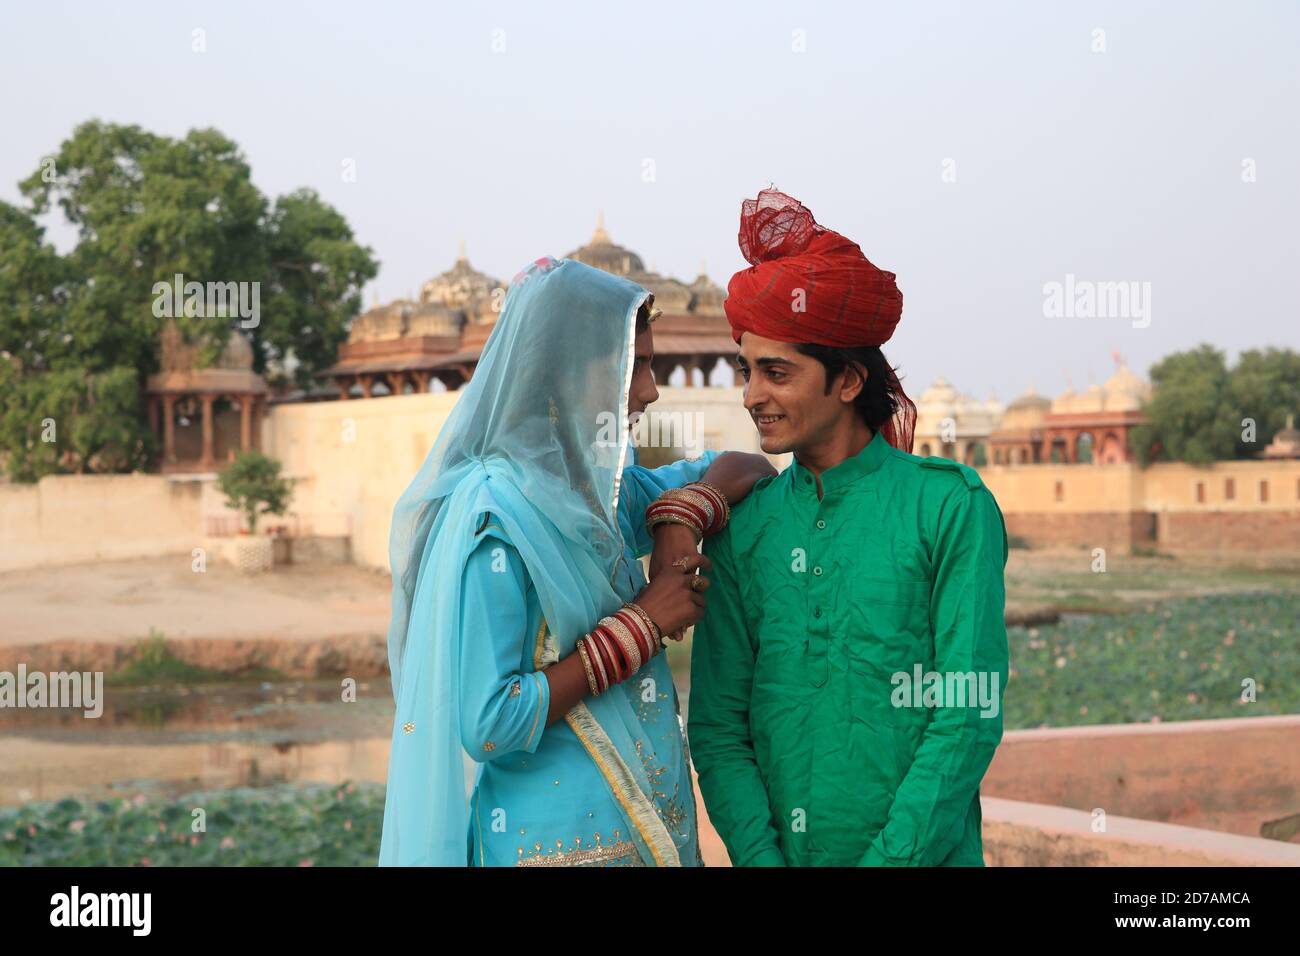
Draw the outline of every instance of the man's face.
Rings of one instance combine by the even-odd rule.
[[[758,429],[762,450],[769,454],[796,452],[825,442],[851,419],[845,416],[856,414],[850,402],[857,389],[851,389],[846,403],[843,388],[844,374],[837,376],[826,394],[826,369],[817,359],[801,354],[793,344],[764,338],[751,332],[744,332],[737,362],[745,382],[744,403]]]
[[[652,329],[647,325],[645,330],[637,334],[635,342],[634,363],[633,372],[628,397],[629,427],[635,422],[636,417],[645,412],[649,405],[658,399],[659,395],[655,382],[652,367],[652,361],[654,353]]]

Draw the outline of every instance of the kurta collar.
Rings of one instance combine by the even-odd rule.
[[[891,447],[881,431],[877,430],[871,441],[856,455],[823,472],[820,476],[824,495],[831,494],[844,488],[861,478],[877,470],[888,456]],[[812,472],[800,463],[796,454],[793,466],[793,478],[797,489],[810,491],[816,495],[816,479]]]

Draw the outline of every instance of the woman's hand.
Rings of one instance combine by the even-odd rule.
[[[746,496],[758,480],[777,474],[776,469],[764,455],[754,453],[724,452],[714,459],[703,476],[704,481],[716,487],[733,506]]]
[[[673,636],[698,622],[702,618],[705,608],[704,592],[709,587],[709,580],[701,574],[711,569],[711,563],[708,558],[695,552],[689,529],[682,529],[687,531],[692,543],[691,554],[678,559],[682,564],[677,567],[669,566],[651,580],[634,601],[648,614],[665,636]]]

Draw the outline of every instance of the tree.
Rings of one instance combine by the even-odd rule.
[[[1256,457],[1277,432],[1285,426],[1287,413],[1300,415],[1300,354],[1289,349],[1270,348],[1263,350],[1250,350],[1243,352],[1229,375],[1227,398],[1232,408],[1236,429],[1236,458]],[[1241,423],[1248,419],[1255,423],[1253,443],[1244,440],[1246,429]]]
[[[1228,375],[1224,354],[1207,343],[1196,349],[1167,356],[1151,368],[1151,378],[1154,394],[1143,410],[1146,421],[1131,432],[1132,448],[1142,464],[1163,458],[1201,464],[1233,457],[1238,427],[1234,427],[1232,410],[1225,402]]]
[[[1146,422],[1131,432],[1133,450],[1143,464],[1156,460],[1178,460],[1201,465],[1217,460],[1256,457],[1275,433],[1284,426],[1286,415],[1300,409],[1300,354],[1288,349],[1272,348],[1242,352],[1235,367],[1228,369],[1223,352],[1204,344],[1197,349],[1169,355],[1150,369],[1154,394],[1143,410]],[[1255,422],[1254,441],[1246,441],[1245,418]]]
[[[257,451],[249,451],[238,454],[235,459],[218,477],[218,487],[225,496],[227,506],[242,511],[250,534],[256,533],[256,523],[260,514],[284,515],[292,495],[293,481],[280,477],[281,464]]]
[[[20,187],[31,208],[0,203],[0,402],[0,453],[9,458],[10,473],[30,476],[80,467],[92,470],[136,467],[152,447],[141,401],[127,401],[120,390],[127,377],[135,377],[137,394],[158,366],[158,336],[165,318],[155,314],[155,284],[175,281],[258,283],[260,306],[254,327],[238,316],[254,347],[254,370],[266,373],[272,384],[310,386],[320,370],[332,362],[350,319],[359,312],[361,287],[378,272],[371,250],[356,243],[346,220],[311,190],[299,190],[270,202],[251,181],[251,170],[235,143],[215,130],[193,130],[180,140],[156,135],[137,127],[91,121],[81,125]],[[220,355],[237,317],[229,315],[186,315],[183,309],[173,316],[186,336],[201,343],[204,361]],[[34,218],[57,208],[78,231],[77,245],[64,257],[47,244]],[[58,447],[41,449],[33,445],[41,422],[52,416],[58,423]],[[68,396],[68,381],[82,380],[82,396],[74,403]],[[79,429],[58,417],[72,411],[87,418]],[[88,442],[80,449],[61,446],[75,432]]]

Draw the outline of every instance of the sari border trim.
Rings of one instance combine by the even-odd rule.
[[[536,636],[533,658],[535,671],[540,671],[559,661],[559,654],[552,635],[549,634],[547,622],[543,617]]]
[[[579,702],[565,716],[565,720],[587,750],[611,789],[612,794],[636,827],[658,866],[681,866],[679,854],[670,835],[651,802],[637,784],[630,770],[599,723],[584,703]]]
[[[532,725],[530,729],[529,734],[524,746],[526,750],[532,744],[542,712],[543,696],[540,686],[537,695],[538,697],[537,706]],[[536,680],[536,672],[531,676]]]

